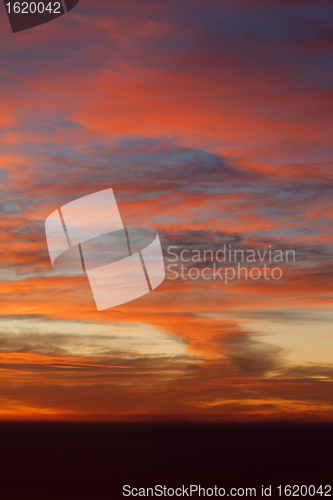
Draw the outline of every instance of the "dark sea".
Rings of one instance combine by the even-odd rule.
[[[330,498],[333,475],[333,424],[131,424],[33,423],[2,423],[0,427],[0,446],[1,458],[0,481],[0,500],[111,500],[137,497],[123,495],[125,486],[140,498],[190,498],[190,486],[192,485],[192,498],[221,498],[221,494],[231,497],[231,488],[236,488],[240,495],[233,498],[245,498],[254,497],[254,491],[245,488],[255,488],[256,498],[264,498],[269,495],[262,495],[262,485],[267,494],[271,491],[270,498],[288,498],[283,489],[286,485],[304,486],[302,490],[293,489],[290,498]],[[142,495],[155,486],[166,487],[167,496]],[[216,496],[211,494],[215,486],[221,492]],[[202,487],[200,497],[194,489]],[[282,486],[282,496],[279,495],[278,485]]]

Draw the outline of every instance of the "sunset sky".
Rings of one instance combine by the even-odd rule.
[[[0,420],[188,421],[333,421],[333,169],[333,2],[318,0],[191,0],[81,0],[75,9],[50,23],[12,34],[3,2],[0,6],[0,166],[1,212]],[[282,280],[235,280],[227,284],[217,280],[172,280],[170,273],[156,290],[136,300],[98,313],[87,277],[62,274],[52,269],[45,237],[44,220],[59,207],[75,199],[112,187],[124,224],[148,226],[158,230],[167,264],[167,247],[218,251],[224,244],[241,249],[294,249],[297,262],[281,263]]]

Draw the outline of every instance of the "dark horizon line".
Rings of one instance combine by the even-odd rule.
[[[200,425],[207,426],[252,426],[264,425],[262,426],[277,425],[285,426],[292,425],[322,425],[333,426],[333,421],[328,421],[288,420],[275,420],[269,421],[265,420],[241,421],[211,421],[177,420],[143,421],[137,420],[129,421],[119,420],[115,421],[101,420],[34,420],[7,419],[9,420],[0,420],[0,425],[28,425],[32,424],[57,425],[129,425],[191,425],[196,426]]]

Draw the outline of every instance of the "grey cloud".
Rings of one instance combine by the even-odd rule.
[[[277,307],[276,309],[256,310],[237,310],[237,318],[243,318],[270,321],[274,323],[283,324],[287,323],[288,324],[316,323],[332,321],[333,313],[325,312],[321,310],[312,310],[308,308],[281,308]],[[223,315],[234,317],[234,312],[224,311]]]
[[[333,364],[328,365],[324,365],[313,363],[308,363],[310,364],[297,366],[285,367],[281,372],[281,376],[290,379],[298,379],[298,378],[311,380],[316,381],[322,379],[333,380]]]
[[[0,205],[0,213],[13,214],[17,214],[22,212],[22,211],[18,204],[13,202],[7,201],[9,202],[5,202]]]
[[[112,368],[131,368],[140,371],[140,375],[144,376],[152,370],[164,371],[169,370],[171,365],[175,370],[183,370],[186,366],[196,363],[197,359],[187,354],[172,355],[164,354],[151,354],[136,352],[121,351],[123,339],[120,335],[94,335],[46,334],[26,333],[21,334],[9,335],[0,334],[0,353],[34,353],[49,356],[49,363],[44,359],[42,363],[37,360],[18,363],[12,363],[4,358],[1,362],[1,369],[12,369],[18,372],[25,371],[40,372],[44,373],[56,371],[88,372],[97,379],[101,374],[112,372],[113,376],[122,377],[122,373],[114,374]]]
[[[81,323],[75,329],[73,333],[57,333],[57,325],[56,321],[50,333],[37,332],[29,321],[19,325],[14,326],[3,324],[0,331],[0,353],[35,353],[52,356],[73,356],[82,360],[93,358],[96,362],[109,364],[111,360],[116,360],[122,364],[131,364],[135,361],[147,359],[148,365],[154,358],[162,360],[169,359],[174,362],[178,360],[197,361],[196,357],[183,353],[182,347],[187,343],[176,336],[160,333],[157,339],[147,335],[140,336],[135,330],[131,332],[89,333],[80,333]],[[180,345],[180,349],[173,350],[176,344]]]
[[[229,336],[226,340],[223,340],[223,344],[227,349],[227,356],[233,366],[237,368],[242,375],[249,376],[263,376],[272,371],[279,369],[282,365],[283,361],[281,356],[283,349],[277,346],[267,343],[261,341],[253,340],[248,333]]]

